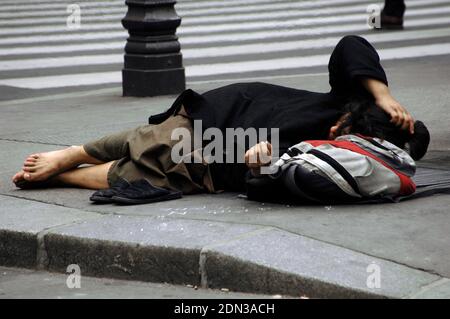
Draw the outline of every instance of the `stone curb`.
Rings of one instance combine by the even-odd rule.
[[[417,298],[447,295],[450,288],[448,279],[422,271],[271,227],[181,219],[161,219],[137,216],[103,215],[34,202],[33,217],[42,223],[34,221],[31,229],[23,220],[18,226],[4,221],[3,215],[0,233],[0,265],[45,269],[65,273],[69,264],[78,264],[84,275],[177,284],[186,284],[211,288],[226,288],[233,291],[325,298]],[[374,268],[380,271],[380,288],[368,288],[367,280]],[[9,221],[31,217],[24,201],[23,211]],[[2,203],[16,200],[2,196]]]

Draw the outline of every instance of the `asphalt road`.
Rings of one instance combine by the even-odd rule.
[[[375,45],[384,61],[396,61],[409,58],[442,56],[450,54],[450,3],[446,0],[408,0],[405,30],[393,32],[373,30],[366,23],[368,5],[374,4],[374,0],[329,0],[307,1],[279,0],[240,0],[196,1],[180,0],[176,6],[177,11],[183,20],[178,32],[183,54],[188,84],[229,79],[236,81],[244,79],[326,72],[326,67],[331,50],[341,37],[348,34],[357,34],[365,37]],[[127,34],[119,22],[127,10],[122,0],[97,1],[79,0],[81,27],[74,29],[67,27],[68,5],[73,3],[67,0],[21,0],[2,2],[0,9],[0,100],[4,100],[121,86],[121,71],[123,63],[123,49]]]

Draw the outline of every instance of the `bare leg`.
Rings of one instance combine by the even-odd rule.
[[[107,180],[107,176],[109,169],[114,162],[108,162],[108,163],[73,169],[62,173],[52,178],[55,183],[69,186],[73,186],[81,188],[94,189],[101,189],[110,188]]]
[[[15,174],[12,179],[14,183],[23,180],[33,182],[46,180],[53,176],[73,168],[81,164],[99,164],[104,163],[92,157],[87,154],[82,146],[72,146],[65,149],[51,152],[31,154],[25,161],[22,170]]]

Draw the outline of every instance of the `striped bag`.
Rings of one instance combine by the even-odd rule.
[[[273,179],[281,180],[287,190],[291,195],[317,202],[343,201],[391,198],[410,195],[415,192],[416,187],[411,178],[414,174],[416,168],[414,160],[403,150],[385,140],[357,135],[343,135],[334,140],[314,140],[302,142],[291,147],[272,165],[269,177]]]

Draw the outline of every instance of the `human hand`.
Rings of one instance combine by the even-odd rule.
[[[268,165],[271,162],[272,146],[269,142],[260,142],[252,147],[246,152],[245,157],[245,162],[248,167],[252,169],[259,168],[262,166]]]
[[[412,135],[414,132],[414,120],[410,114],[400,103],[395,100],[392,96],[388,95],[381,98],[379,98],[375,101],[376,105],[382,109],[391,116],[391,123],[401,127],[401,129],[408,130]]]

